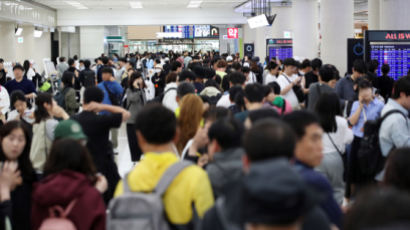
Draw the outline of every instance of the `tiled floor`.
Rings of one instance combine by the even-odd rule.
[[[123,123],[119,131],[118,140],[119,145],[118,148],[119,154],[115,157],[116,159],[117,164],[119,172],[121,176],[122,177],[133,168],[133,164],[131,161],[130,152],[128,144],[128,140],[126,130],[126,125],[127,124]]]

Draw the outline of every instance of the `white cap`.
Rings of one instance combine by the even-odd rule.
[[[228,62],[233,61],[233,60],[232,56],[227,56],[226,61]]]

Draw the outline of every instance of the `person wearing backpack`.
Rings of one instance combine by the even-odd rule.
[[[113,69],[109,67],[104,67],[101,72],[102,76],[102,82],[98,84],[98,86],[104,93],[104,98],[102,104],[104,104],[116,106],[120,106],[121,104],[121,100],[123,93],[123,89],[120,84],[116,81],[115,81]],[[111,130],[111,140],[115,154],[117,152],[118,142],[118,129],[114,128],[112,129]],[[101,114],[108,114],[110,113],[106,111],[102,111]]]
[[[62,86],[61,94],[62,98],[62,100],[61,98],[62,104],[59,103],[60,106],[65,109],[66,112],[71,116],[75,114],[79,108],[79,104],[76,99],[76,92],[74,88],[73,87],[75,79],[75,77],[73,73],[66,71],[63,75],[61,80],[63,85]]]
[[[373,98],[373,91],[372,86],[370,82],[366,80],[360,80],[358,84],[359,100],[354,102],[352,106],[351,112],[348,121],[352,128],[354,134],[354,138],[349,156],[348,169],[348,175],[347,192],[346,197],[350,198],[350,195],[355,193],[359,190],[361,186],[365,185],[367,182],[362,172],[362,171],[366,169],[361,168],[359,164],[358,153],[364,133],[364,129],[366,121],[375,121],[380,117],[384,104],[376,98]]]
[[[115,194],[116,199],[121,199],[121,195],[124,194],[124,182],[126,186],[133,194],[146,194],[153,193],[160,180],[169,173],[172,174],[169,170],[173,167],[178,166],[179,158],[175,150],[175,143],[178,138],[177,131],[177,121],[174,113],[163,106],[159,104],[149,104],[139,113],[136,120],[135,127],[137,134],[138,142],[144,154],[143,158],[121,182],[117,186]],[[214,202],[213,194],[209,179],[205,171],[197,166],[191,165],[182,170],[172,181],[166,189],[162,197],[162,202],[165,212],[166,218],[173,227],[172,229],[179,228],[193,229],[198,218],[202,219],[206,211],[213,206]],[[129,207],[129,213],[135,213],[137,216],[128,215],[130,219],[115,219],[115,214],[128,207],[117,206],[110,204],[110,215],[107,220],[108,224],[108,229],[116,229],[114,223],[120,224],[122,221],[141,220],[144,212],[144,208],[138,209],[138,207]],[[134,229],[158,229],[152,227],[150,228],[135,225]],[[151,215],[159,214],[149,213],[148,219]]]
[[[177,86],[178,88],[177,82],[177,78],[178,76],[176,72],[170,72],[166,77],[166,85],[164,90],[162,104],[169,109],[173,111],[175,111],[178,107],[178,102],[176,101],[177,91]]]
[[[395,83],[392,97],[388,101],[381,113],[382,117],[387,115],[385,114],[392,113],[392,114],[385,118],[380,127],[379,135],[380,149],[383,156],[387,157],[392,149],[406,147],[410,147],[410,130],[409,121],[410,99],[410,77],[402,77]],[[383,172],[375,178],[380,182],[383,178]]]
[[[46,176],[43,180],[34,186],[32,202],[32,229],[47,230],[45,229],[84,230],[105,230],[106,210],[101,194],[107,188],[105,183],[100,180],[89,153],[87,149],[78,140],[69,138],[63,138],[54,142],[47,160],[44,171]],[[86,137],[80,132],[76,133],[79,139]],[[66,213],[57,212],[52,212],[50,211],[60,209]],[[73,228],[62,228],[62,226],[66,226],[70,223]],[[80,124],[71,124],[78,126]],[[81,130],[80,128],[75,130]]]
[[[145,93],[144,88],[146,88],[141,72],[135,72],[131,74],[129,82],[129,87],[126,91],[126,108],[130,113],[131,115],[127,122],[127,131],[128,143],[130,151],[131,157],[132,162],[136,163],[140,158],[142,154],[140,147],[139,147],[134,126],[136,118],[144,105],[146,104],[146,97]]]

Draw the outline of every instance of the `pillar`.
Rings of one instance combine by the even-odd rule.
[[[380,0],[371,0],[369,1],[368,2],[368,22],[369,30],[379,30],[380,28]]]
[[[409,11],[410,7],[410,0],[380,0],[380,30],[410,30],[410,23],[409,25],[410,17]]]
[[[319,20],[318,7],[318,0],[299,0],[293,1],[292,10],[292,15],[293,21],[292,25],[293,35],[293,49],[294,57],[301,59],[307,58],[312,59],[318,57],[318,24]]]
[[[0,22],[0,58],[2,58],[7,62],[12,62],[16,61],[16,48],[17,38],[15,35],[15,23],[7,22]]]
[[[321,0],[320,11],[321,33],[322,38],[321,49],[321,57],[324,63],[329,63],[335,65],[341,73],[347,72],[347,38],[353,38],[354,34],[354,20],[353,15],[354,7],[353,0]]]

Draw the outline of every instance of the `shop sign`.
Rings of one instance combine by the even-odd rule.
[[[238,39],[239,37],[238,32],[238,28],[229,28],[227,29],[228,33],[228,39]]]
[[[217,27],[211,26],[211,33],[210,33],[212,38],[219,38],[219,28]]]

